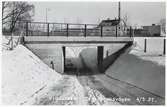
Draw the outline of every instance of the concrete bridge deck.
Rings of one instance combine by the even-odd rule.
[[[131,37],[76,37],[78,36],[72,37],[56,36],[25,36],[24,39],[25,43],[28,44],[62,44],[66,45],[73,44],[97,44],[95,45],[102,44],[118,43],[124,43],[133,42],[133,38]]]

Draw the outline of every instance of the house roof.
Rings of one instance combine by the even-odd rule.
[[[115,26],[119,24],[121,22],[119,21],[121,20],[117,19],[112,20],[108,19],[106,20],[102,20],[100,24],[98,25],[103,26]]]

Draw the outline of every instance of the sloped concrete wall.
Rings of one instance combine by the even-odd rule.
[[[125,45],[127,44],[114,44],[112,45],[104,46],[104,57],[103,64],[104,70],[108,68],[119,56],[122,52],[123,54],[123,50],[126,50],[128,46]],[[80,54],[82,59],[84,62],[86,66],[87,67],[91,70],[95,72],[99,72],[97,62],[98,64],[97,59],[97,48],[93,47],[95,48],[91,47],[93,48],[86,48],[82,50]],[[106,56],[106,52],[108,51],[108,55],[110,56]]]
[[[60,72],[58,73],[63,73],[64,71],[64,61],[63,57],[62,46],[61,46],[54,44],[26,44],[27,49],[28,48],[42,60],[45,62],[43,63],[45,63],[51,67],[52,67],[51,62],[52,60],[53,64],[55,71]]]
[[[132,43],[133,42],[127,43],[123,45],[120,45],[119,48],[117,47],[114,52],[113,50],[111,54],[110,52],[110,55],[105,58],[104,57],[103,64],[103,69],[105,70],[114,63],[121,54],[125,52],[125,50],[127,50],[132,44]]]

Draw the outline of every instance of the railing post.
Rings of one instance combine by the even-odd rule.
[[[147,39],[144,39],[144,51],[146,54],[147,44]]]
[[[47,25],[47,36],[49,36],[49,22]]]
[[[28,36],[28,22],[26,22],[26,36]]]
[[[85,23],[84,35],[86,37],[87,25]]]
[[[132,37],[132,29],[130,25],[130,37]]]
[[[69,31],[69,24],[67,24],[67,30],[66,28],[67,33],[66,31],[67,35],[67,38],[69,36],[68,32],[69,33],[68,29]]]
[[[101,32],[101,37],[103,37],[103,26],[100,26],[101,30],[100,28]]]
[[[116,27],[116,37],[118,36],[117,32],[118,34],[117,29],[117,24]]]
[[[65,70],[66,58],[66,47],[64,45],[62,48],[63,53],[63,57],[64,63],[63,61],[64,67],[64,73],[66,69]]]
[[[163,53],[165,56],[166,52],[166,39],[164,39],[164,48]]]

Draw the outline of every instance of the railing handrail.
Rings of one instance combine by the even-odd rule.
[[[17,23],[21,22],[26,23],[26,22],[30,23],[34,23],[45,24],[61,24],[68,25],[66,24],[73,25],[88,25],[99,26],[99,24],[93,24],[89,23],[87,24],[73,23],[63,23],[49,22],[42,22],[34,21],[20,20],[21,21],[17,21]],[[11,22],[13,21],[9,21],[7,22]]]
[[[72,35],[73,36],[77,35],[77,32],[81,37],[81,35],[86,37],[87,36],[99,36],[103,37],[103,36],[112,34],[116,36],[114,37],[120,37],[118,31],[122,32],[123,34],[127,33],[127,36],[131,37],[133,36],[132,31],[132,27],[128,28],[127,32],[126,32],[123,30],[120,31],[120,30],[117,25],[115,26],[111,26],[114,28],[114,32],[112,29],[109,31],[105,30],[104,31],[104,27],[103,25],[95,24],[84,24],[68,23],[59,23],[43,22],[26,21],[19,21],[16,23],[23,23],[25,30],[26,37],[27,36],[35,36],[33,35],[39,36],[37,35],[49,36],[58,35],[67,36],[67,37]],[[53,33],[50,31],[54,31],[56,32],[59,28],[62,33]],[[63,26],[61,25],[65,25],[66,26]],[[72,25],[76,25],[77,26],[74,26]],[[106,33],[105,31],[106,31],[108,32]],[[63,33],[66,32],[66,34]],[[59,25],[60,25],[60,26],[56,26]],[[83,31],[80,31],[81,30]],[[74,31],[76,32],[73,32]],[[34,33],[35,32],[37,33]],[[41,34],[42,33],[44,34]]]

